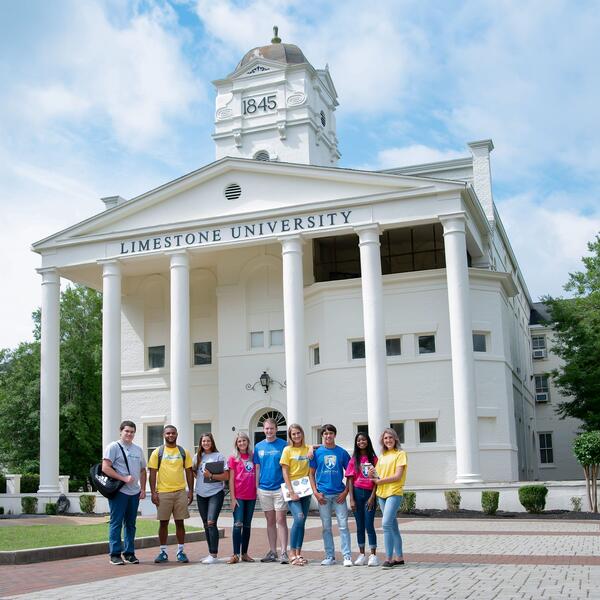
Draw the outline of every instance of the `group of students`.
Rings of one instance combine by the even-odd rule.
[[[277,426],[274,420],[266,419],[263,424],[265,438],[252,449],[248,434],[241,432],[236,434],[231,455],[227,458],[217,448],[212,433],[202,433],[197,453],[193,457],[183,448],[177,445],[177,429],[169,425],[164,428],[164,445],[154,450],[148,462],[152,500],[158,510],[160,551],[154,562],[168,562],[167,545],[168,523],[172,515],[175,521],[178,544],[176,559],[180,562],[189,562],[184,550],[184,519],[189,517],[188,507],[195,493],[199,512],[205,528],[209,555],[201,561],[206,564],[218,563],[219,537],[217,523],[224,501],[226,480],[229,484],[233,524],[232,533],[233,553],[227,564],[255,561],[248,553],[254,509],[258,498],[266,519],[269,550],[260,561],[305,566],[307,562],[302,553],[306,521],[313,494],[317,502],[322,527],[325,556],[320,565],[328,566],[336,563],[332,524],[334,512],[338,525],[344,566],[379,566],[374,520],[377,502],[381,510],[386,559],[382,566],[387,569],[403,564],[402,541],[397,521],[407,470],[407,459],[394,429],[384,429],[379,440],[381,449],[378,456],[368,435],[360,432],[355,436],[353,456],[335,443],[337,428],[330,423],[322,427],[322,444],[314,447],[306,443],[303,428],[297,424],[289,425],[287,442],[277,437]],[[110,563],[138,562],[133,547],[137,502],[144,497],[140,479],[145,483],[145,462],[141,449],[133,444],[131,432],[124,435],[122,423],[120,441],[107,446],[103,466],[105,473],[123,480],[125,484],[115,499],[110,499],[111,521],[109,529]],[[352,561],[350,533],[348,527],[348,499],[355,518],[359,556]],[[293,519],[288,550],[288,530],[286,517],[288,509]],[[120,454],[131,459],[125,472]],[[124,550],[120,539],[122,524],[125,528]],[[135,429],[133,422],[127,421],[126,429]],[[366,554],[366,537],[370,552]]]

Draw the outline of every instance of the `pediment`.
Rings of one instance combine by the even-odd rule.
[[[440,190],[435,188],[460,185],[413,177],[384,174],[373,172],[280,163],[264,163],[246,159],[225,158],[99,214],[81,223],[34,244],[34,249],[39,250],[63,243],[125,236],[140,232],[200,226],[204,224],[287,211],[292,212],[315,206],[339,205],[343,202],[362,200],[366,203],[418,188],[429,188],[432,194]],[[232,194],[232,185],[239,185],[239,197],[235,188]]]

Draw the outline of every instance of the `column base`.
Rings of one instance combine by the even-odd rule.
[[[50,495],[55,496],[59,495],[63,493],[60,488],[58,483],[54,485],[48,484],[44,485],[40,485],[39,490],[38,488],[37,494],[42,495]]]
[[[479,484],[483,483],[482,475],[478,474],[457,474],[455,481],[456,484]]]

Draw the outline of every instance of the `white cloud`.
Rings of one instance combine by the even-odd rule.
[[[588,253],[587,243],[593,239],[600,230],[600,212],[590,215],[579,214],[576,209],[568,208],[571,204],[568,197],[539,198],[539,202],[534,201],[533,193],[514,196],[498,205],[498,209],[534,302],[547,293],[554,296],[565,295],[563,288],[570,272],[582,269],[581,257]],[[554,204],[563,208],[550,208]]]
[[[405,166],[409,166],[427,163],[442,161],[468,156],[468,152],[460,152],[452,150],[441,150],[420,144],[415,144],[403,147],[390,148],[379,151],[377,155],[377,168],[382,169]]]

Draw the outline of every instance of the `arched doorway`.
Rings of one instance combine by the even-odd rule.
[[[277,437],[287,442],[287,424],[284,415],[279,411],[272,409],[264,409],[257,414],[258,416],[252,429],[253,433],[253,439],[254,445],[266,438],[263,432],[263,424],[266,419],[270,418],[274,419],[277,425]]]

